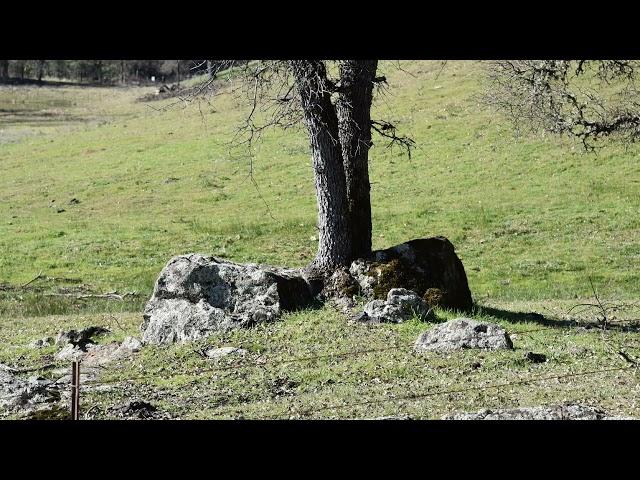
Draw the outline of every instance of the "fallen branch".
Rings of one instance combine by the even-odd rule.
[[[627,353],[622,350],[619,350],[618,353],[626,362],[636,367],[640,366],[639,365],[638,362],[632,359]]]

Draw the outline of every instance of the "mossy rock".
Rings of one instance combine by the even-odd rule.
[[[372,263],[369,272],[369,276],[372,276],[377,280],[373,286],[374,297],[377,299],[386,299],[388,292],[394,288],[404,288],[413,291],[419,295],[423,294],[428,286],[424,280],[416,275],[416,271],[405,262],[400,259],[396,258],[384,263],[376,262]]]
[[[383,250],[375,251],[370,259],[366,260],[367,268],[363,273],[374,280],[368,284],[376,299],[385,299],[391,288],[404,288],[413,291],[420,296],[431,306],[439,306],[464,311],[470,311],[473,305],[465,271],[461,261],[457,256],[453,246],[445,237],[434,237],[425,239],[417,239]],[[359,279],[364,288],[364,283]]]
[[[425,292],[422,298],[432,308],[440,306],[444,294],[441,289],[435,288],[428,288]]]

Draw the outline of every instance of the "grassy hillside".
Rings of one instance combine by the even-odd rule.
[[[120,334],[137,332],[141,309],[161,269],[171,256],[194,251],[236,260],[300,266],[312,260],[317,243],[315,200],[307,141],[304,130],[268,131],[253,158],[253,173],[257,187],[250,181],[248,152],[228,145],[247,108],[224,94],[208,102],[159,110],[168,100],[146,104],[135,101],[152,88],[0,88],[0,329],[5,347],[0,353],[0,361],[29,365],[50,352],[35,352],[20,346],[66,325],[121,323]],[[578,145],[558,138],[517,138],[508,123],[479,105],[483,74],[480,62],[447,62],[413,61],[381,64],[391,89],[377,100],[373,117],[391,119],[419,145],[411,160],[377,140],[371,154],[374,248],[383,248],[417,237],[444,235],[452,241],[466,268],[473,297],[479,304],[499,309],[481,312],[513,331],[531,330],[526,318],[508,312],[537,311],[559,320],[574,303],[591,296],[590,276],[601,297],[614,302],[633,302],[640,295],[640,166],[637,148],[607,147],[594,154],[585,154]],[[257,359],[262,355],[274,360],[398,342],[399,350],[352,360],[325,360],[288,370],[296,396],[265,404],[269,385],[285,374],[284,367],[265,367],[262,373],[244,374],[240,369],[223,382],[225,400],[203,405],[214,397],[188,397],[174,380],[152,383],[170,395],[183,395],[174,408],[179,416],[224,416],[224,404],[240,405],[240,415],[261,417],[333,401],[349,401],[370,394],[383,395],[453,385],[465,375],[482,383],[537,372],[550,374],[613,365],[622,361],[592,334],[572,336],[558,329],[522,336],[515,351],[486,357],[490,368],[466,372],[475,352],[439,359],[418,359],[407,352],[424,324],[376,327],[353,326],[327,308],[288,315],[283,322],[268,327],[213,337],[208,343],[245,345]],[[637,392],[638,380],[629,374],[607,380],[590,378],[537,390],[524,386],[493,398],[482,394],[410,403],[409,413],[433,417],[453,409],[589,398],[618,412],[638,415],[637,404],[626,401]],[[148,350],[141,359],[112,374],[124,380],[137,372],[200,365],[190,346]],[[45,294],[84,290],[96,292],[138,292],[124,302],[88,302]],[[553,360],[539,367],[521,361],[524,349],[544,350]],[[397,404],[375,410],[354,408],[352,415],[388,414]],[[637,348],[637,333],[623,338],[629,348]],[[330,383],[342,374],[348,375],[339,387]],[[98,403],[125,395],[116,390]],[[206,391],[212,381],[208,376],[199,385]],[[349,411],[330,411],[327,415],[348,416]],[[624,319],[638,320],[634,312]]]
[[[56,89],[32,89],[30,102],[40,106],[64,97],[76,104],[69,116],[91,116],[107,123],[81,125],[3,145],[0,154],[0,247],[5,253],[0,260],[0,278],[7,283],[24,283],[41,271],[47,276],[77,278],[105,289],[149,291],[158,272],[170,256],[195,250],[237,260],[302,265],[311,259],[316,246],[315,203],[305,131],[267,133],[253,160],[257,190],[248,179],[249,163],[244,151],[227,147],[244,110],[229,97],[218,96],[213,103],[159,112],[134,101],[142,89]],[[386,247],[418,236],[445,235],[453,242],[466,267],[475,298],[558,298],[589,295],[588,276],[609,296],[625,298],[637,296],[640,286],[637,264],[640,254],[638,210],[640,206],[640,164],[633,159],[637,151],[611,147],[597,154],[584,154],[578,146],[555,139],[515,138],[509,126],[477,104],[482,74],[478,62],[449,62],[441,74],[439,62],[402,62],[403,73],[391,63],[382,64],[391,86],[389,93],[378,100],[374,115],[393,119],[419,143],[412,161],[378,143],[371,152],[374,247]],[[0,96],[0,104],[6,105],[16,93],[4,90]],[[68,205],[74,197],[82,203]],[[16,124],[2,125],[4,131]]]

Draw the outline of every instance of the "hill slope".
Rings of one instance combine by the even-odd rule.
[[[248,179],[248,160],[239,149],[229,151],[227,145],[244,111],[230,98],[220,96],[212,103],[158,112],[136,102],[130,89],[97,89],[101,95],[92,107],[111,121],[79,130],[56,132],[4,145],[0,153],[0,219],[0,248],[6,253],[0,260],[1,280],[21,284],[40,272],[53,277],[72,277],[108,289],[149,291],[159,270],[171,256],[195,250],[238,260],[300,265],[312,259],[316,244],[314,195],[305,131],[269,132],[252,159],[257,190]],[[633,265],[640,257],[638,209],[640,205],[640,166],[633,159],[637,152],[610,147],[596,155],[583,153],[577,146],[554,139],[517,139],[505,123],[479,106],[474,96],[481,92],[482,71],[478,62],[449,62],[441,74],[439,62],[403,62],[401,71],[390,61],[381,66],[390,83],[389,93],[378,100],[374,116],[391,118],[416,139],[418,148],[412,161],[378,143],[371,154],[374,247],[384,247],[417,237],[447,235],[464,261],[475,298],[556,298],[590,294],[587,276],[591,276],[603,293],[624,298],[638,296],[640,275]],[[61,87],[37,93],[46,99],[75,96]],[[67,205],[73,197],[81,203]]]
[[[592,295],[589,277],[604,300],[629,303],[640,295],[640,169],[635,148],[606,147],[595,156],[562,139],[515,138],[510,126],[478,104],[483,75],[480,62],[449,62],[443,71],[439,62],[382,62],[391,89],[377,100],[373,118],[390,118],[419,144],[411,160],[377,142],[371,153],[374,248],[382,248],[418,237],[444,235],[452,241],[466,268],[471,290],[480,306],[474,316],[500,323],[514,336],[515,351],[416,356],[410,351],[417,334],[430,326],[416,320],[400,325],[353,325],[329,308],[293,313],[275,324],[212,336],[196,345],[145,348],[133,361],[123,361],[103,370],[111,389],[87,390],[83,402],[98,418],[109,417],[108,408],[135,395],[153,399],[161,409],[181,418],[360,417],[403,414],[430,419],[454,411],[578,401],[599,405],[613,413],[638,416],[638,382],[632,371],[597,373],[603,369],[625,366],[616,348],[640,357],[637,331],[618,328],[605,336],[573,324],[597,319],[594,310],[569,310]],[[139,334],[140,312],[162,267],[174,255],[195,251],[236,260],[300,266],[312,259],[317,243],[315,200],[306,135],[302,129],[267,133],[253,156],[253,185],[245,150],[227,147],[246,109],[224,94],[208,102],[158,110],[170,100],[143,104],[136,100],[152,90],[143,88],[62,88],[0,89],[0,362],[26,367],[48,363],[56,348],[29,349],[27,343],[60,330],[98,324],[113,330],[101,343]],[[207,346],[236,345],[248,350],[245,359],[228,358],[212,366],[196,352]],[[79,300],[59,293],[137,291],[123,302]],[[546,354],[548,361],[538,365],[522,360],[526,350]],[[613,321],[637,322],[638,309],[612,314]],[[491,386],[538,377],[539,382]],[[439,311],[439,319],[453,318],[454,312]]]

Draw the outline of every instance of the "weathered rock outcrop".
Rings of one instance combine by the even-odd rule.
[[[354,296],[361,295],[369,299],[388,300],[373,304],[367,313],[372,321],[401,321],[407,318],[405,304],[409,304],[420,313],[437,304],[444,307],[468,310],[473,306],[464,269],[450,242],[442,237],[414,240],[385,250],[375,251],[370,259],[354,261],[349,268],[337,269],[330,278],[308,277],[303,270],[282,268],[253,264],[240,264],[198,254],[180,255],[170,260],[157,279],[152,297],[147,303],[141,328],[143,343],[158,344],[198,340],[216,331],[249,326],[278,319],[281,313],[308,306],[317,300],[332,300],[347,313],[355,305]],[[412,289],[411,299],[396,305],[387,297],[392,289]]]
[[[447,351],[472,348],[491,349],[513,349],[513,344],[505,329],[495,324],[487,323],[465,318],[458,318],[436,326],[420,335],[417,340],[414,347],[417,352],[432,351]]]
[[[414,291],[429,303],[431,298],[436,298],[440,306],[466,311],[472,309],[472,299],[463,265],[455,252],[453,245],[443,236],[424,239],[417,239],[383,250],[373,252],[372,258],[367,260],[359,259],[353,262],[349,270],[358,283],[364,296],[371,298],[384,299],[392,288],[404,288]]]
[[[249,326],[277,319],[283,311],[288,311],[307,306],[314,301],[314,292],[299,270],[262,266],[255,264],[239,264],[197,254],[173,257],[165,267],[156,282],[152,298],[146,304],[143,323],[141,327],[143,343],[157,344],[189,341],[196,340],[216,331]]]
[[[565,404],[567,405],[527,407],[508,409],[501,409],[493,410],[487,409],[474,413],[455,413],[442,418],[446,420],[613,420],[619,417],[607,416],[605,412],[598,408],[586,405],[574,404]]]
[[[387,297],[386,301],[380,300],[373,300],[365,305],[363,312],[352,318],[357,321],[376,323],[386,322],[391,323],[401,323],[411,318],[415,315],[424,320],[430,314],[430,308],[428,304],[414,292],[403,288],[394,288],[389,291]]]

